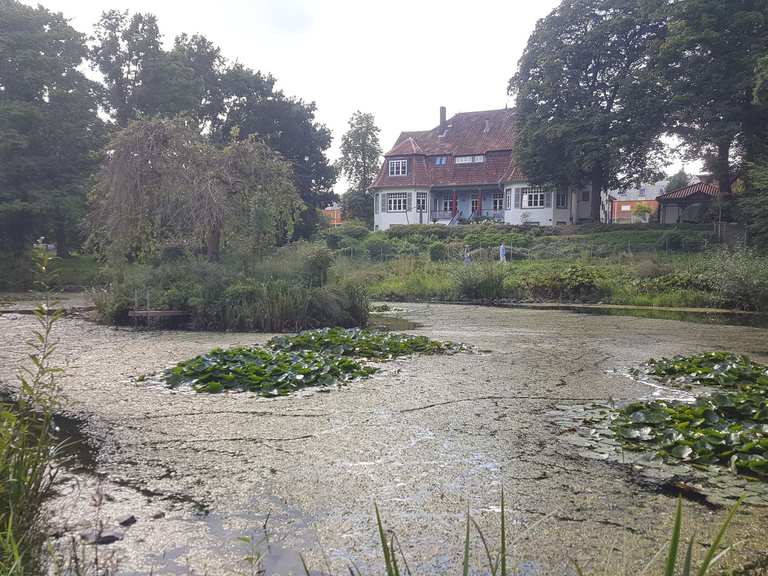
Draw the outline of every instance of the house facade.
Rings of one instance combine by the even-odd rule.
[[[590,221],[590,189],[547,189],[532,185],[518,167],[513,151],[516,131],[514,110],[508,109],[455,114],[450,120],[446,118],[445,108],[440,108],[440,124],[431,130],[416,132],[403,132],[385,158],[378,176],[371,188],[374,199],[374,227],[378,230],[385,230],[394,225],[439,223],[446,224],[483,220],[490,220],[512,224],[545,225],[560,225]]]
[[[610,190],[607,196],[607,204],[606,217],[603,218],[603,222],[620,224],[625,223],[635,223],[653,221],[657,219],[659,206],[656,198],[663,193],[668,180],[662,180],[653,184],[647,183],[634,188]],[[643,218],[636,216],[633,212],[637,205],[644,205],[651,209],[650,216]]]

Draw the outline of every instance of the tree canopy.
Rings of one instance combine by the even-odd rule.
[[[656,70],[672,96],[669,100],[667,130],[682,137],[690,158],[704,157],[710,170],[718,180],[722,191],[730,193],[732,180],[747,149],[757,141],[765,138],[766,109],[755,102],[754,95],[759,88],[760,58],[768,53],[768,0],[677,0],[663,6],[668,22],[668,32],[659,47]]]
[[[239,250],[252,254],[276,244],[281,235],[291,230],[295,216],[303,206],[293,186],[291,165],[264,144],[250,138],[222,147],[215,146],[201,136],[191,120],[155,118],[133,121],[116,134],[108,146],[107,159],[97,177],[91,199],[90,230],[92,243],[114,263],[129,259],[145,260],[169,246],[182,248],[192,253],[204,250],[210,260],[218,260],[222,243],[232,243]]]
[[[336,174],[326,155],[332,140],[330,130],[315,119],[316,106],[275,89],[275,79],[237,63],[230,63],[222,55],[220,49],[202,35],[180,35],[175,38],[173,50],[162,50],[160,30],[152,14],[133,14],[113,10],[104,13],[96,28],[96,44],[92,52],[94,63],[104,75],[109,93],[110,109],[116,122],[123,127],[132,119],[157,116],[171,118],[181,114],[196,121],[199,131],[210,140],[221,144],[256,137],[278,152],[293,165],[296,188],[305,204],[313,209],[302,211],[294,232],[297,237],[307,237],[314,231],[319,220],[317,210],[335,198],[332,189],[336,179]]]
[[[664,38],[665,27],[656,10],[662,0],[566,0],[537,25],[519,62],[517,74],[510,80],[508,91],[516,96],[519,128],[517,152],[524,171],[532,181],[560,186],[592,184],[592,218],[599,219],[601,192],[609,188],[625,186],[630,183],[650,180],[659,175],[663,146],[659,138],[667,92],[653,79],[651,50]]]
[[[97,113],[101,87],[86,78],[78,69],[87,54],[84,36],[72,28],[61,14],[55,14],[41,7],[32,8],[13,0],[0,0],[0,248],[20,250],[36,235],[55,236],[60,254],[66,253],[67,244],[79,242],[76,225],[84,209],[87,179],[99,160],[98,151],[105,135],[105,127]]]
[[[373,197],[368,190],[377,176],[382,152],[379,140],[380,129],[376,126],[373,114],[356,111],[348,121],[349,129],[341,138],[341,157],[337,164],[337,168],[345,177],[349,184],[347,192],[342,196],[342,209],[345,219],[358,219],[373,225]]]

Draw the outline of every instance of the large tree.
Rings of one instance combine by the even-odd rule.
[[[193,120],[156,118],[131,122],[115,136],[108,146],[108,153],[92,192],[89,222],[92,243],[115,264],[127,259],[145,260],[168,246],[183,247],[190,252],[205,251],[210,261],[218,260],[222,244],[238,251],[251,254],[262,248],[274,246],[280,234],[292,227],[294,215],[301,209],[301,201],[295,192],[291,165],[264,144],[253,139],[245,139],[223,147],[214,145],[200,135]]]
[[[85,77],[79,70],[87,51],[83,35],[72,28],[64,17],[40,7],[33,8],[12,0],[0,0],[0,246],[20,251],[31,237],[41,234],[55,237],[60,256],[66,255],[69,244],[79,241],[78,224],[84,208],[86,181],[98,162],[97,152],[105,134],[104,126],[98,116],[99,86]]]
[[[658,175],[663,149],[660,137],[667,95],[650,72],[652,50],[663,38],[666,27],[655,11],[664,0],[564,0],[561,5],[538,23],[519,62],[517,74],[510,80],[509,92],[516,94],[519,129],[517,150],[523,170],[532,181],[559,186],[584,185],[591,182],[591,211],[593,220],[599,220],[601,193],[608,188],[622,187],[632,182],[650,181]]]
[[[682,138],[691,158],[704,157],[708,167],[718,179],[722,191],[730,192],[734,174],[748,149],[765,138],[766,109],[754,101],[755,90],[759,90],[760,57],[768,52],[768,0],[675,0],[663,6],[668,19],[668,34],[660,46],[656,69],[673,95],[670,102],[669,130]]]
[[[342,206],[344,217],[363,220],[369,224],[373,225],[373,196],[369,193],[369,188],[376,177],[379,167],[382,152],[379,140],[380,129],[376,126],[373,114],[357,111],[350,117],[348,130],[341,138],[341,157],[337,164],[337,168],[345,177],[349,186],[347,191],[342,197]]]
[[[238,63],[227,63],[219,48],[202,36],[178,35],[170,52],[163,50],[156,18],[150,14],[135,14],[131,17],[127,12],[111,11],[103,14],[97,28],[93,59],[104,76],[110,96],[110,108],[117,123],[123,127],[133,118],[158,116],[170,118],[180,114],[195,120],[199,131],[211,141],[220,144],[257,137],[292,163],[296,187],[309,210],[301,210],[297,215],[301,220],[294,229],[294,236],[307,237],[315,230],[319,219],[317,211],[335,197],[332,191],[336,173],[326,155],[331,142],[331,132],[315,119],[316,105],[286,95],[275,89],[275,79],[270,75],[252,70]]]

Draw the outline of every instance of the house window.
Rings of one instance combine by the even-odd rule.
[[[480,200],[478,196],[473,196],[471,200],[471,210],[473,214],[475,214],[479,212],[480,208]]]
[[[443,199],[443,204],[442,211],[447,212],[451,210],[452,209],[451,205],[451,201],[449,198],[445,197]]]
[[[622,205],[621,207],[621,211],[624,212],[631,211],[631,206],[629,205]]]
[[[545,194],[544,190],[538,187],[534,187],[530,188],[522,188],[523,196],[523,208],[543,208],[545,205]]]
[[[590,200],[590,190],[586,189],[582,191],[581,196],[581,201],[584,202],[589,202]]]
[[[504,204],[504,194],[501,192],[493,192],[493,210],[497,212],[503,210]]]
[[[640,188],[639,191],[639,196],[641,197],[645,197],[646,195],[646,189],[644,188]]]
[[[483,163],[485,158],[484,155],[467,155],[463,156],[457,156],[455,159],[455,164],[460,164]]]
[[[427,209],[427,192],[418,192],[416,196],[416,208],[417,212],[425,212]]]
[[[389,212],[405,212],[407,209],[407,193],[389,193],[387,199],[388,203],[387,206]]]
[[[567,208],[568,204],[568,190],[558,190],[556,193],[556,208],[562,209]]]
[[[511,188],[506,188],[505,191],[505,209],[509,211],[512,207],[512,199],[513,189]]]
[[[403,159],[399,160],[389,160],[389,176],[403,176],[407,175],[407,160]]]
[[[377,194],[375,195],[374,196],[374,213],[379,213],[379,195]]]
[[[435,157],[435,165],[440,166],[442,166],[446,164],[447,158],[446,156],[439,156]]]

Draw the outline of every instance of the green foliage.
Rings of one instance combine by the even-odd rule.
[[[387,332],[355,329],[328,328],[320,330],[306,331],[294,336],[278,336],[269,341],[268,345],[272,350],[289,352],[305,350],[332,354],[338,356],[346,356],[382,360],[414,354],[451,354],[466,349],[457,343],[432,340],[424,336],[417,336]]]
[[[183,384],[189,384],[198,392],[218,393],[227,390],[252,391],[267,396],[284,395],[302,388],[312,386],[329,386],[336,382],[345,381],[367,376],[375,372],[375,368],[367,367],[348,357],[336,357],[307,350],[300,350],[291,352],[271,351],[263,348],[239,347],[226,350],[216,349],[206,354],[180,363],[165,372],[166,382],[173,387]]]
[[[46,252],[40,251],[35,256],[39,277],[38,286],[44,294],[44,301],[36,308],[35,315],[37,326],[34,339],[30,341],[31,353],[29,357],[31,364],[23,368],[19,375],[20,386],[17,401],[10,403],[0,402],[0,573],[11,576],[44,573],[44,557],[47,534],[47,527],[43,504],[52,493],[57,473],[55,462],[59,449],[52,415],[58,407],[61,393],[56,380],[59,370],[51,366],[51,358],[55,350],[51,332],[62,313],[52,311],[54,303],[50,292],[51,262]]]
[[[341,157],[337,164],[337,168],[344,176],[349,183],[349,189],[342,197],[342,206],[344,218],[354,218],[362,220],[372,227],[373,221],[373,196],[368,190],[377,175],[380,165],[379,159],[382,153],[379,141],[379,135],[380,129],[376,126],[373,114],[356,111],[349,120],[349,130],[341,137]]]
[[[647,372],[652,375],[667,380],[669,384],[677,386],[695,384],[725,387],[734,387],[748,385],[768,388],[768,366],[751,361],[748,357],[728,352],[707,352],[701,354],[649,360]]]
[[[224,147],[209,145],[186,119],[133,121],[116,135],[110,144],[111,151],[99,174],[92,194],[89,221],[92,242],[115,266],[127,259],[145,261],[155,256],[166,246],[184,246],[190,251],[205,244],[209,260],[219,260],[222,243],[227,244],[232,252],[251,255],[275,246],[292,228],[296,212],[303,207],[294,188],[292,167],[271,149],[254,139],[243,140]]]
[[[307,282],[307,267],[316,275],[316,263],[300,258],[288,258],[295,268],[281,271],[274,262],[270,263],[278,273],[261,278],[236,272],[228,265],[186,260],[154,266],[147,265],[130,267],[117,276],[108,288],[94,292],[94,299],[101,321],[111,324],[125,324],[129,322],[128,312],[138,305],[139,309],[177,310],[189,313],[189,327],[207,330],[222,329],[275,332],[290,331],[327,326],[364,326],[368,316],[368,299],[366,291],[360,286],[352,283],[333,284],[320,287]]]
[[[456,297],[461,300],[492,302],[497,301],[504,297],[504,283],[506,275],[505,264],[489,262],[462,266],[454,272],[455,291]]]
[[[751,249],[740,248],[733,250],[719,250],[706,255],[703,260],[706,275],[713,291],[724,306],[747,310],[760,311],[768,311],[768,256],[764,256]]]
[[[216,393],[226,390],[247,390],[270,396],[282,395],[309,386],[325,386],[367,376],[379,370],[358,362],[354,358],[385,360],[409,354],[442,354],[459,352],[465,347],[449,342],[433,341],[425,337],[361,330],[332,329],[303,332],[297,335],[272,338],[266,348],[252,347],[238,347],[227,350],[216,349],[207,354],[180,363],[165,372],[165,380],[171,387],[189,383],[196,391]]]
[[[448,251],[445,243],[441,242],[433,242],[429,247],[429,257],[432,262],[438,262],[448,260]]]
[[[562,3],[538,23],[519,62],[517,74],[510,80],[509,93],[515,94],[519,120],[517,155],[526,174],[536,182],[546,182],[556,186],[581,185],[592,182],[592,219],[599,222],[600,192],[632,180],[647,181],[657,174],[663,148],[659,136],[663,129],[665,96],[647,69],[649,53],[664,34],[663,18],[652,11],[663,2],[637,2],[633,0],[579,0]]]
[[[723,192],[731,192],[731,180],[741,152],[765,138],[765,111],[753,103],[752,93],[757,81],[758,60],[768,49],[768,3],[764,0],[746,0],[735,2],[722,2],[718,0],[686,0],[665,5],[664,15],[667,19],[667,33],[656,49],[654,70],[665,84],[671,97],[668,101],[668,123],[672,131],[682,137],[691,157],[709,157],[708,166],[717,179]]]
[[[32,239],[42,235],[55,239],[60,257],[66,255],[69,247],[80,245],[79,222],[84,212],[87,180],[95,169],[99,158],[98,151],[105,138],[105,126],[97,114],[100,96],[100,86],[86,77],[80,70],[87,52],[84,35],[73,29],[63,15],[50,12],[42,6],[32,7],[13,0],[4,0],[0,5],[0,45],[3,49],[0,70],[0,251],[22,252]]]
[[[688,175],[682,167],[681,170],[676,173],[669,178],[665,187],[665,193],[684,187],[691,183],[692,176]]]
[[[651,458],[688,462],[700,466],[712,465],[727,466],[733,472],[768,479],[768,367],[751,361],[747,357],[725,352],[712,352],[686,357],[677,357],[650,361],[646,372],[676,386],[708,385],[716,389],[711,394],[698,397],[693,404],[669,401],[635,402],[621,409],[611,425],[626,449],[648,451]]]

